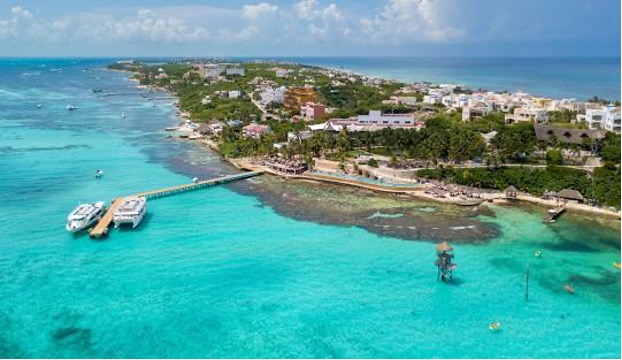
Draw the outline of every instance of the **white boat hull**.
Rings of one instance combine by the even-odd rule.
[[[93,204],[82,204],[77,207],[68,217],[66,225],[66,230],[72,233],[75,233],[89,228],[97,222],[102,216],[105,210],[105,206],[104,202],[100,202]],[[84,209],[86,207],[90,207],[89,210],[82,210],[82,214],[80,209]]]
[[[147,206],[145,198],[139,198],[131,197],[125,199],[125,203],[121,205],[117,211],[113,215],[113,221],[116,229],[123,224],[132,224],[132,228],[136,228],[140,223],[143,219],[147,211]]]

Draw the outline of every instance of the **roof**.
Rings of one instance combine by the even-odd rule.
[[[575,200],[583,200],[583,197],[580,192],[570,189],[563,189],[556,194],[560,198]]]
[[[453,249],[448,243],[447,241],[444,241],[438,245],[437,246],[436,248],[437,252],[445,252],[452,251]]]
[[[508,192],[517,192],[517,188],[512,185],[509,186],[503,191],[507,193]]]
[[[598,129],[600,130],[577,129],[555,128],[555,127],[540,125],[535,125],[534,127],[536,135],[538,141],[548,141],[554,135],[560,142],[578,144],[582,144],[584,138],[595,139],[603,139],[606,135],[606,130]]]

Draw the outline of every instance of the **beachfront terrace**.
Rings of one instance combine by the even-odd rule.
[[[292,159],[286,159],[280,158],[276,156],[272,156],[261,162],[262,165],[267,167],[272,170],[277,172],[289,175],[300,175],[304,173],[308,168],[306,164],[298,160]]]

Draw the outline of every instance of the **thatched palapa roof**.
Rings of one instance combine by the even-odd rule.
[[[584,138],[588,139],[597,140],[603,139],[606,135],[606,131],[601,129],[596,130],[580,129],[571,129],[559,128],[543,125],[535,125],[534,128],[536,135],[538,141],[547,141],[554,135],[559,141],[563,143],[582,144]]]
[[[448,243],[447,241],[444,241],[438,245],[437,246],[436,248],[437,252],[445,252],[452,251],[453,249]]]
[[[557,197],[567,199],[580,201],[584,199],[581,193],[575,190],[569,189],[563,189],[557,193]]]

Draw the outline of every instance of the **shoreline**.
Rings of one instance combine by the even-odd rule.
[[[397,194],[402,194],[428,201],[459,206],[458,202],[463,199],[458,197],[440,198],[436,197],[431,194],[427,194],[424,187],[418,189],[394,186],[385,186],[378,184],[370,184],[354,180],[311,174],[313,175],[287,175],[276,172],[266,167],[253,165],[242,159],[224,159],[240,170],[254,171],[261,170],[268,174],[281,177],[287,179],[301,180],[330,183],[345,186],[352,186],[378,192]],[[496,192],[486,193],[482,194],[483,203],[510,205],[515,201],[528,203],[543,208],[554,208],[560,204],[554,200],[545,200],[532,195],[526,195],[522,194],[518,195],[516,200],[511,200],[506,198],[504,192]],[[603,215],[615,219],[620,220],[621,216],[620,212],[614,212],[604,209],[597,208],[582,204],[567,202],[566,207],[567,211],[579,213],[587,215]]]
[[[458,206],[456,202],[462,199],[453,197],[447,198],[441,198],[425,193],[423,187],[417,190],[413,189],[401,188],[397,186],[384,186],[380,184],[371,184],[353,180],[340,179],[336,177],[332,177],[316,175],[288,175],[276,172],[264,166],[252,165],[243,158],[235,159],[227,158],[221,154],[216,143],[208,138],[202,138],[199,142],[220,155],[221,160],[241,170],[250,171],[262,170],[267,174],[287,179],[296,180],[303,182],[330,183],[342,186],[351,186],[382,193],[407,195],[417,199]],[[555,200],[547,200],[528,194],[518,194],[516,200],[506,199],[504,192],[493,190],[493,192],[483,194],[482,199],[485,203],[511,205],[513,201],[523,202],[543,208],[553,208],[559,205]],[[615,212],[582,204],[567,202],[566,207],[567,211],[593,217],[600,215],[606,216],[610,219],[621,220],[622,216],[621,211]],[[129,76],[128,81],[135,82],[138,89],[148,89],[154,91],[165,92],[177,98],[178,94],[160,86],[140,85],[137,79]],[[177,108],[176,118],[179,122],[185,119],[195,120],[185,114],[178,103],[172,105]],[[137,74],[133,71],[108,69],[106,70]]]

